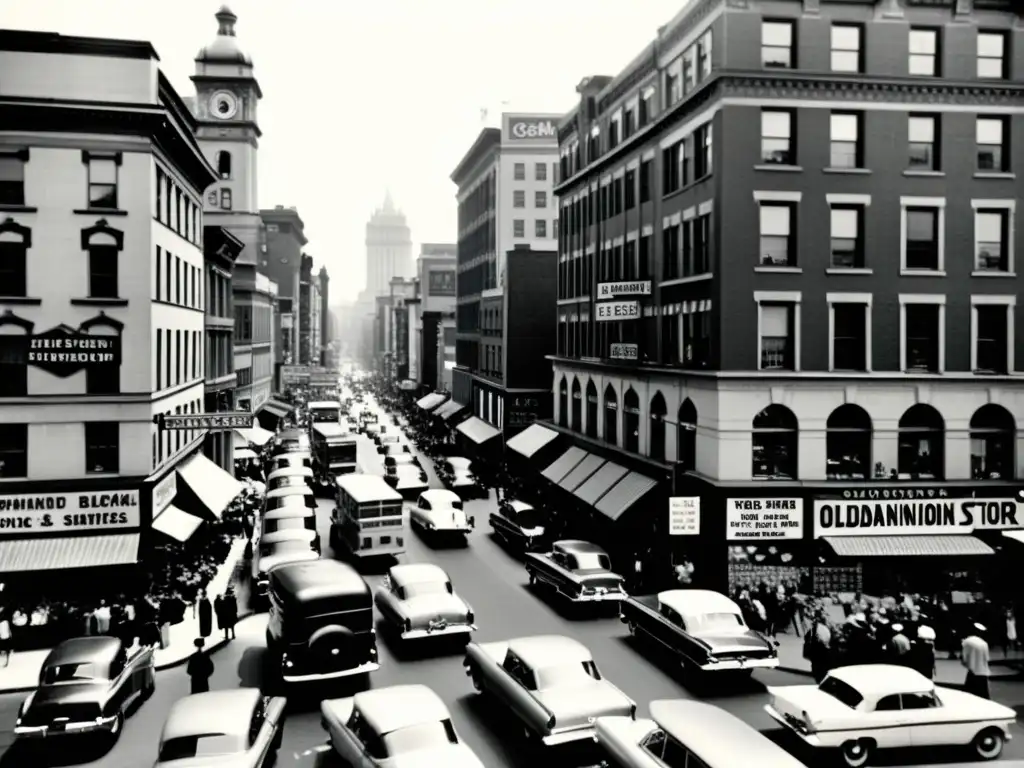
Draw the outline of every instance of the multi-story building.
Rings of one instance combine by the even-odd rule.
[[[238,379],[235,391],[235,405],[237,409],[254,413],[263,425],[271,430],[290,408],[274,396],[274,365],[277,328],[277,314],[278,288],[275,281],[253,269],[237,270],[234,281],[234,363]]]
[[[409,378],[417,383],[419,389],[428,392],[433,390],[450,391],[451,369],[454,365],[454,324],[456,301],[456,290],[455,285],[457,250],[456,244],[423,243],[416,265],[416,277],[419,287],[419,302],[414,309],[411,327],[410,352],[411,360]],[[445,356],[445,340],[439,331],[446,320],[451,321],[451,359]],[[447,372],[447,387],[443,372]],[[444,365],[450,360],[451,367]]]
[[[320,350],[320,360],[318,364],[322,366],[333,367],[336,363],[331,354],[332,346],[331,342],[334,340],[332,315],[329,306],[329,274],[326,267],[322,266],[319,271],[319,295],[320,299],[319,318],[320,338],[319,342]]]
[[[4,581],[24,596],[35,594],[31,572],[95,567],[90,580],[131,578],[125,571],[101,566],[133,566],[155,540],[151,522],[174,500],[179,479],[192,490],[195,515],[218,515],[224,510],[210,499],[235,481],[201,454],[205,430],[162,430],[161,415],[202,413],[204,397],[204,272],[202,197],[217,176],[196,143],[194,118],[158,67],[158,58],[150,43],[8,31],[0,33],[0,112],[5,116],[0,135],[0,245],[5,278],[0,299],[3,355],[0,364],[0,510],[4,510],[0,552]]]
[[[299,318],[300,273],[303,247],[308,241],[304,233],[304,223],[295,207],[279,205],[272,209],[260,210],[260,216],[264,224],[266,252],[261,270],[278,285],[278,302],[281,319],[275,354],[275,365],[297,365],[299,346]]]
[[[404,213],[396,207],[390,194],[387,192],[383,205],[373,213],[366,225],[365,236],[366,260],[366,281],[365,292],[370,298],[389,294],[391,280],[395,277],[410,278],[413,273],[413,265],[411,233]]]
[[[861,564],[884,544],[889,554],[945,553],[962,565],[964,552],[992,552],[973,532],[1024,525],[1024,507],[1013,502],[1016,481],[1024,472],[1022,359],[1024,326],[1015,308],[1023,286],[1014,261],[1024,242],[1015,218],[1024,166],[1024,100],[1019,11],[1012,2],[796,2],[743,5],[712,0],[690,4],[615,78],[591,78],[580,84],[580,105],[560,125],[558,349],[553,359],[557,425],[595,459],[579,473],[547,475],[595,506],[601,519],[626,520],[633,505],[696,562],[697,573],[712,584],[815,574],[834,592],[884,573]],[[943,579],[960,564],[937,571],[926,557],[912,557],[917,574]],[[1007,514],[983,517],[974,500],[987,497]],[[666,495],[682,497],[671,520]]]
[[[507,357],[511,347],[501,344],[502,334],[513,333],[512,323],[533,321],[533,317],[509,317],[510,292],[506,253],[521,247],[537,252],[554,252],[557,242],[558,214],[553,188],[558,158],[557,124],[561,116],[534,114],[504,114],[501,129],[485,128],[450,177],[457,187],[458,219],[456,358],[452,387],[453,401],[472,406],[476,416],[500,428],[510,385],[504,372],[511,371],[530,380],[530,387],[540,390],[539,377],[548,373],[543,357],[529,360],[534,370],[526,370],[525,361]],[[525,316],[550,309],[525,295],[515,300]],[[553,342],[543,341],[542,352],[553,352]],[[534,299],[540,303],[548,295],[543,289]],[[542,393],[529,399],[547,401],[548,397]]]
[[[321,277],[327,273],[322,269],[317,273],[313,272],[313,257],[303,253],[301,264],[299,286],[299,354],[297,362],[299,365],[320,367],[323,359],[322,338],[322,307],[323,303]]]
[[[418,282],[412,278],[393,277],[390,286],[390,316],[387,334],[387,348],[392,364],[390,371],[390,378],[401,382],[409,379],[410,361],[412,356],[411,347],[411,317],[418,302]]]

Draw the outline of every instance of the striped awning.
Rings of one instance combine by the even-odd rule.
[[[0,573],[29,572],[135,564],[138,560],[140,533],[71,537],[59,537],[53,536],[31,539],[0,541]]]
[[[431,411],[441,405],[446,400],[447,396],[446,394],[434,392],[424,396],[417,401],[417,406],[424,410]]]
[[[658,481],[636,472],[629,472],[597,501],[595,509],[612,521],[616,521],[645,495],[656,487]]]
[[[593,475],[606,462],[602,458],[593,454],[588,454],[582,461],[559,482],[559,486],[569,492],[573,492]]]
[[[537,424],[533,424],[507,441],[507,447],[526,458],[531,458],[539,451],[558,437],[558,433]]]
[[[455,400],[450,400],[433,411],[434,415],[447,422],[459,413],[464,410],[467,406]]]
[[[970,535],[936,535],[916,536],[887,535],[883,536],[852,536],[822,537],[836,555],[843,557],[879,557],[992,555],[994,551],[988,544]]]
[[[588,504],[593,505],[612,487],[628,473],[627,469],[612,462],[606,462],[580,486],[573,491],[574,495],[582,501]]]
[[[187,541],[203,523],[202,519],[189,514],[171,504],[151,523],[153,529],[183,543]]]
[[[682,314],[684,315],[701,313],[711,311],[713,305],[711,299],[698,300],[679,302],[662,306],[661,311],[661,316],[669,316]]]
[[[542,471],[542,475],[547,479],[554,483],[558,483],[563,479],[589,454],[580,448],[572,446],[550,465]]]

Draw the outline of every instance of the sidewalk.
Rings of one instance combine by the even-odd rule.
[[[50,649],[14,652],[7,667],[0,669],[0,693],[31,691],[37,687],[40,670]],[[194,652],[194,641],[199,635],[198,619],[190,606],[186,608],[184,621],[169,627],[169,643],[167,648],[160,648],[155,651],[155,663],[158,670],[173,667],[185,661]],[[211,599],[223,593],[230,584],[237,584],[239,570],[242,566],[245,543],[243,537],[234,541],[225,561],[206,588]],[[214,629],[207,650],[212,651],[224,644],[214,618]],[[249,613],[247,595],[239,594],[239,620]]]

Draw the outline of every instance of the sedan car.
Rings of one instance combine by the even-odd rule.
[[[388,768],[484,768],[484,764],[460,738],[443,701],[428,687],[421,685],[400,685],[361,692],[349,698],[324,700],[321,705],[321,722],[328,735],[333,749],[347,765],[369,768],[375,766]]]
[[[396,445],[394,446],[400,445],[401,437],[397,432],[390,432],[377,435],[374,438],[377,448],[377,452],[380,454],[384,454],[389,446]]]
[[[307,483],[311,483],[313,476],[311,461],[308,466],[302,465],[292,465],[281,467],[273,468],[267,476],[266,480],[268,488],[274,488],[276,482],[284,478],[298,477],[303,479]],[[301,456],[298,454],[293,454],[287,456]]]
[[[411,455],[411,449],[408,444],[400,442],[393,442],[383,446],[382,454],[387,457]]]
[[[832,670],[819,685],[769,687],[770,703],[764,707],[767,713],[811,747],[837,750],[846,766],[857,768],[867,765],[876,751],[896,748],[953,746],[969,748],[975,759],[994,760],[1000,756],[1016,717],[1014,709],[960,690],[938,686],[916,671],[904,666],[879,664],[847,666]]]
[[[425,472],[417,466],[411,465],[398,465],[393,467],[387,467],[384,479],[386,483],[407,498],[412,498],[429,488],[428,478]]]
[[[312,489],[307,485],[303,483],[298,485],[291,485],[283,486],[267,491],[265,496],[268,510],[272,507],[272,502],[280,502],[291,497],[302,499],[304,503],[312,508],[316,508],[317,504],[315,495]]]
[[[525,502],[512,499],[502,501],[499,505],[497,511],[490,514],[490,524],[496,536],[508,545],[519,550],[530,551],[542,545],[545,533],[542,516],[533,506]]]
[[[449,489],[457,493],[464,498],[469,498],[486,495],[485,491],[472,471],[472,462],[464,457],[449,457],[439,462],[438,471],[440,478]]]
[[[423,535],[435,537],[457,537],[464,541],[475,525],[475,518],[467,515],[463,507],[463,500],[451,490],[433,489],[421,492],[416,504],[410,511],[409,523]]]
[[[265,464],[265,470],[273,474],[276,470],[295,468],[308,469],[312,472],[312,456],[307,452],[293,452],[289,453],[283,453],[273,457]]]
[[[524,560],[530,584],[548,587],[572,603],[617,602],[626,597],[623,577],[613,571],[610,558],[602,548],[592,543],[580,540],[570,539],[553,542],[550,553],[526,553]]]
[[[261,553],[264,549],[288,542],[301,542],[305,544],[312,550],[318,552],[320,548],[319,537],[316,531],[305,527],[296,526],[288,528],[283,528],[270,532],[260,532],[258,540]]]
[[[279,470],[273,474],[277,476],[267,481],[266,485],[268,493],[275,491],[282,488],[309,488],[309,480],[300,474],[289,474],[287,470]]]
[[[128,646],[119,639],[107,635],[66,639],[48,653],[41,667],[38,686],[23,702],[16,718],[14,733],[15,739],[44,739],[67,735],[98,734],[115,741],[120,737],[127,712],[137,700],[146,700],[153,695],[156,680],[152,646]]]
[[[189,695],[176,701],[171,708],[162,731],[155,768],[268,768],[273,764],[282,740],[286,701],[284,697],[263,696],[257,688],[241,688]]]
[[[454,591],[450,578],[444,570],[434,564],[408,564],[393,566],[389,569],[384,587],[375,594],[375,604],[384,620],[397,630],[402,641],[432,637],[461,636],[468,642],[471,632],[475,630],[473,609]]]
[[[252,572],[257,594],[261,596],[266,595],[270,572],[275,568],[286,564],[319,560],[319,553],[312,549],[306,541],[298,540],[287,540],[266,546],[261,542],[259,555],[252,560]]]
[[[362,430],[364,434],[372,439],[386,431],[386,427],[375,420],[371,422],[364,422],[363,425]]]
[[[388,454],[385,456],[384,463],[385,468],[403,465],[413,465],[421,467],[418,457],[410,452],[404,451],[404,452]]]

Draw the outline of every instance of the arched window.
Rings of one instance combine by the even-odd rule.
[[[756,479],[789,480],[797,478],[798,430],[798,423],[794,414],[787,407],[772,404],[754,416],[752,424],[752,477]]]
[[[698,418],[696,407],[688,397],[680,406],[677,416],[678,423],[677,430],[677,460],[682,466],[684,470],[695,470],[697,424]]]
[[[27,251],[32,245],[32,234],[29,228],[19,224],[13,218],[7,217],[0,225],[0,295],[12,297],[27,297]]]
[[[101,219],[92,227],[83,229],[81,233],[81,248],[89,253],[88,278],[89,299],[119,299],[118,287],[118,264],[119,254],[123,247],[124,236],[122,231],[112,228],[105,219]]]
[[[572,410],[571,429],[575,431],[581,431],[582,411],[582,396],[580,383],[578,377],[573,381],[572,392]]]
[[[899,479],[927,480],[944,478],[944,419],[931,405],[917,404],[908,409],[899,420],[898,473]]]
[[[637,393],[630,387],[624,396],[623,405],[623,426],[624,450],[634,453],[639,453],[639,432],[640,420],[639,399]]]
[[[558,414],[558,424],[563,427],[568,426],[569,411],[568,413],[568,386],[566,378],[563,376],[560,382],[559,389],[559,398],[558,403],[559,407]]]
[[[100,315],[81,324],[78,330],[106,342],[107,349],[96,349],[96,353],[113,355],[113,359],[103,361],[85,368],[86,378],[86,393],[100,395],[120,393],[121,339],[124,324],[102,313]]]
[[[970,421],[971,467],[972,478],[978,480],[1000,480],[1013,479],[1015,475],[1015,455],[1016,423],[1010,412],[1000,405],[987,404],[976,410]]]
[[[0,316],[0,397],[27,397],[28,347],[28,338],[34,327],[33,322],[17,316],[8,310]],[[6,476],[0,473],[0,477]]]
[[[586,390],[586,423],[585,427],[587,436],[593,438],[597,438],[598,408],[598,399],[596,387],[592,378],[588,383]]]
[[[872,422],[867,412],[858,405],[845,404],[838,407],[829,415],[826,426],[826,474],[828,479],[859,480],[869,479],[872,475],[871,464]]]
[[[664,461],[666,452],[665,440],[666,436],[666,425],[667,406],[661,393],[657,392],[651,402],[650,407],[650,420],[649,431],[650,439],[649,456],[658,461]]]
[[[604,440],[609,443],[617,446],[618,440],[618,403],[617,394],[610,383],[606,388],[604,398],[605,402],[604,421]]]
[[[217,170],[221,179],[230,179],[232,171],[232,157],[229,151],[222,150],[217,152],[216,159]]]

